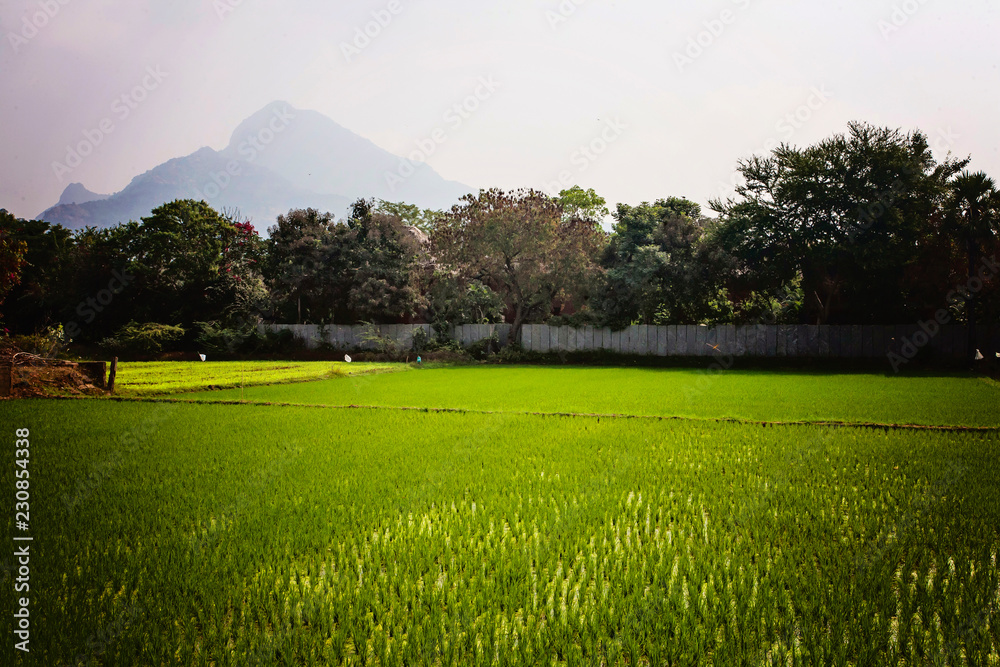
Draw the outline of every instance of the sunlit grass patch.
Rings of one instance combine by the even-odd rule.
[[[117,395],[137,397],[180,393],[208,389],[236,388],[316,380],[332,377],[345,377],[370,373],[379,373],[399,371],[408,368],[405,364],[367,363],[275,361],[171,362],[123,362],[119,364],[116,385]]]

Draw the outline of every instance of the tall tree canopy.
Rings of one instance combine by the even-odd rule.
[[[903,278],[919,257],[917,250],[948,195],[950,178],[964,167],[967,161],[935,161],[925,135],[851,122],[847,135],[838,135],[803,149],[782,144],[769,155],[740,161],[738,169],[744,180],[733,200],[710,202],[723,218],[718,237],[721,246],[734,257],[739,266],[733,277],[735,291],[756,289],[775,290],[801,277],[809,319],[815,322],[867,322],[890,323],[912,320],[916,312],[908,301]]]
[[[623,328],[633,323],[656,324],[695,323],[714,321],[725,317],[727,312],[711,248],[704,243],[704,236],[711,222],[703,216],[699,205],[687,199],[673,197],[633,207],[620,203],[614,215],[616,221],[612,235],[602,257],[602,263],[606,270],[605,281],[597,302],[609,325]]]
[[[0,209],[0,305],[2,305],[10,292],[22,281],[22,270],[27,262],[25,258],[28,248],[26,241],[20,238],[20,221],[4,209]]]
[[[512,315],[509,342],[517,341],[522,325],[529,319],[549,314],[554,301],[578,298],[585,286],[599,270],[596,260],[603,241],[603,233],[595,221],[566,216],[559,202],[536,190],[506,191],[491,189],[482,191],[477,195],[467,195],[437,222],[432,237],[433,251],[437,259],[467,279],[481,281],[500,295]]]
[[[994,253],[989,259],[995,267],[997,261],[996,252],[996,241],[1000,234],[1000,194],[993,179],[982,172],[963,172],[954,179],[948,213],[950,225],[966,255],[966,281],[965,313],[968,330],[968,349],[970,356],[975,354],[977,343],[974,332],[978,321],[978,308],[983,290],[998,283],[996,269],[982,271],[983,250],[990,247]],[[994,307],[989,308],[994,319],[998,314]],[[987,295],[992,294],[995,290],[987,290]]]
[[[137,297],[131,306],[136,320],[188,325],[194,322],[237,318],[244,314],[233,312],[233,305],[244,302],[245,290],[261,286],[258,267],[262,245],[252,226],[242,221],[226,218],[203,201],[177,200],[154,209],[140,224],[132,223],[126,226],[126,249],[129,256],[128,273],[135,276]]]
[[[278,217],[277,225],[270,228],[268,278],[278,313],[295,321],[321,323],[371,321],[386,323],[407,321],[420,311],[423,302],[418,288],[417,261],[423,249],[399,215],[375,211],[372,201],[361,199],[354,203],[350,217],[343,223],[335,223],[330,213],[321,214],[314,209],[295,210]]]

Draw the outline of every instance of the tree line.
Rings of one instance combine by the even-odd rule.
[[[847,131],[802,149],[787,145],[737,163],[740,183],[731,199],[710,201],[711,217],[693,201],[673,196],[635,205],[619,204],[612,213],[597,193],[574,186],[555,197],[535,190],[485,190],[466,196],[448,211],[430,211],[408,204],[358,199],[345,219],[309,208],[281,214],[263,239],[237,211],[216,211],[203,201],[179,200],[159,206],[149,217],[108,228],[73,231],[39,220],[22,220],[0,209],[0,309],[6,331],[24,334],[59,325],[75,340],[98,342],[131,323],[153,322],[219,331],[252,327],[262,321],[289,323],[432,323],[441,331],[454,324],[510,322],[513,341],[524,323],[594,324],[619,328],[634,324],[802,323],[807,324],[895,324],[917,322],[947,308],[954,322],[1000,323],[1000,195],[988,175],[968,172],[969,159],[934,159],[925,134],[851,123]],[[608,233],[601,223],[610,214],[615,222]]]

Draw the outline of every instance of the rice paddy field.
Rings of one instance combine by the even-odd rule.
[[[375,377],[365,375],[335,380],[233,390],[189,393],[185,398],[216,401],[237,400],[329,405],[401,406],[485,411],[676,416],[699,419],[733,418],[754,421],[828,421],[862,423],[986,426],[1000,426],[1000,383],[988,378],[963,376],[896,376],[881,374],[830,374],[795,371],[782,372],[750,371],[714,373],[693,369],[601,368],[518,366],[465,366],[418,369],[411,372]],[[349,364],[339,363],[336,368],[351,368]]]
[[[118,387],[117,394],[134,397],[152,396],[188,392],[209,387],[219,389],[287,383],[401,370],[407,367],[401,364],[347,363],[277,361],[207,362],[140,362],[120,364],[116,383]]]
[[[373,374],[242,389],[205,392],[161,400],[33,400],[0,402],[0,413],[13,447],[15,427],[31,430],[31,655],[8,651],[10,664],[89,665],[1000,665],[1000,571],[997,566],[1000,490],[999,388],[991,381],[968,377],[908,377],[730,372],[712,376],[686,371],[624,369],[457,367]],[[4,587],[10,592],[18,565],[2,555]],[[3,488],[13,497],[14,467],[3,466]],[[8,535],[18,535],[9,511]]]

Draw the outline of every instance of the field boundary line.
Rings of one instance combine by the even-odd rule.
[[[159,403],[175,403],[193,405],[238,405],[276,407],[294,407],[315,409],[423,412],[427,413],[488,415],[501,416],[507,415],[544,417],[636,420],[655,421],[677,421],[715,423],[726,423],[767,427],[798,426],[821,426],[878,430],[958,432],[981,433],[1000,433],[1000,426],[975,426],[908,424],[869,422],[853,422],[830,420],[810,421],[806,420],[788,421],[777,421],[723,417],[691,417],[676,415],[640,415],[608,413],[541,412],[525,411],[482,410],[463,408],[364,405],[358,404],[341,405],[241,400],[196,400],[165,397],[126,397],[55,396],[51,397],[34,397],[21,400],[98,400],[118,402]]]

